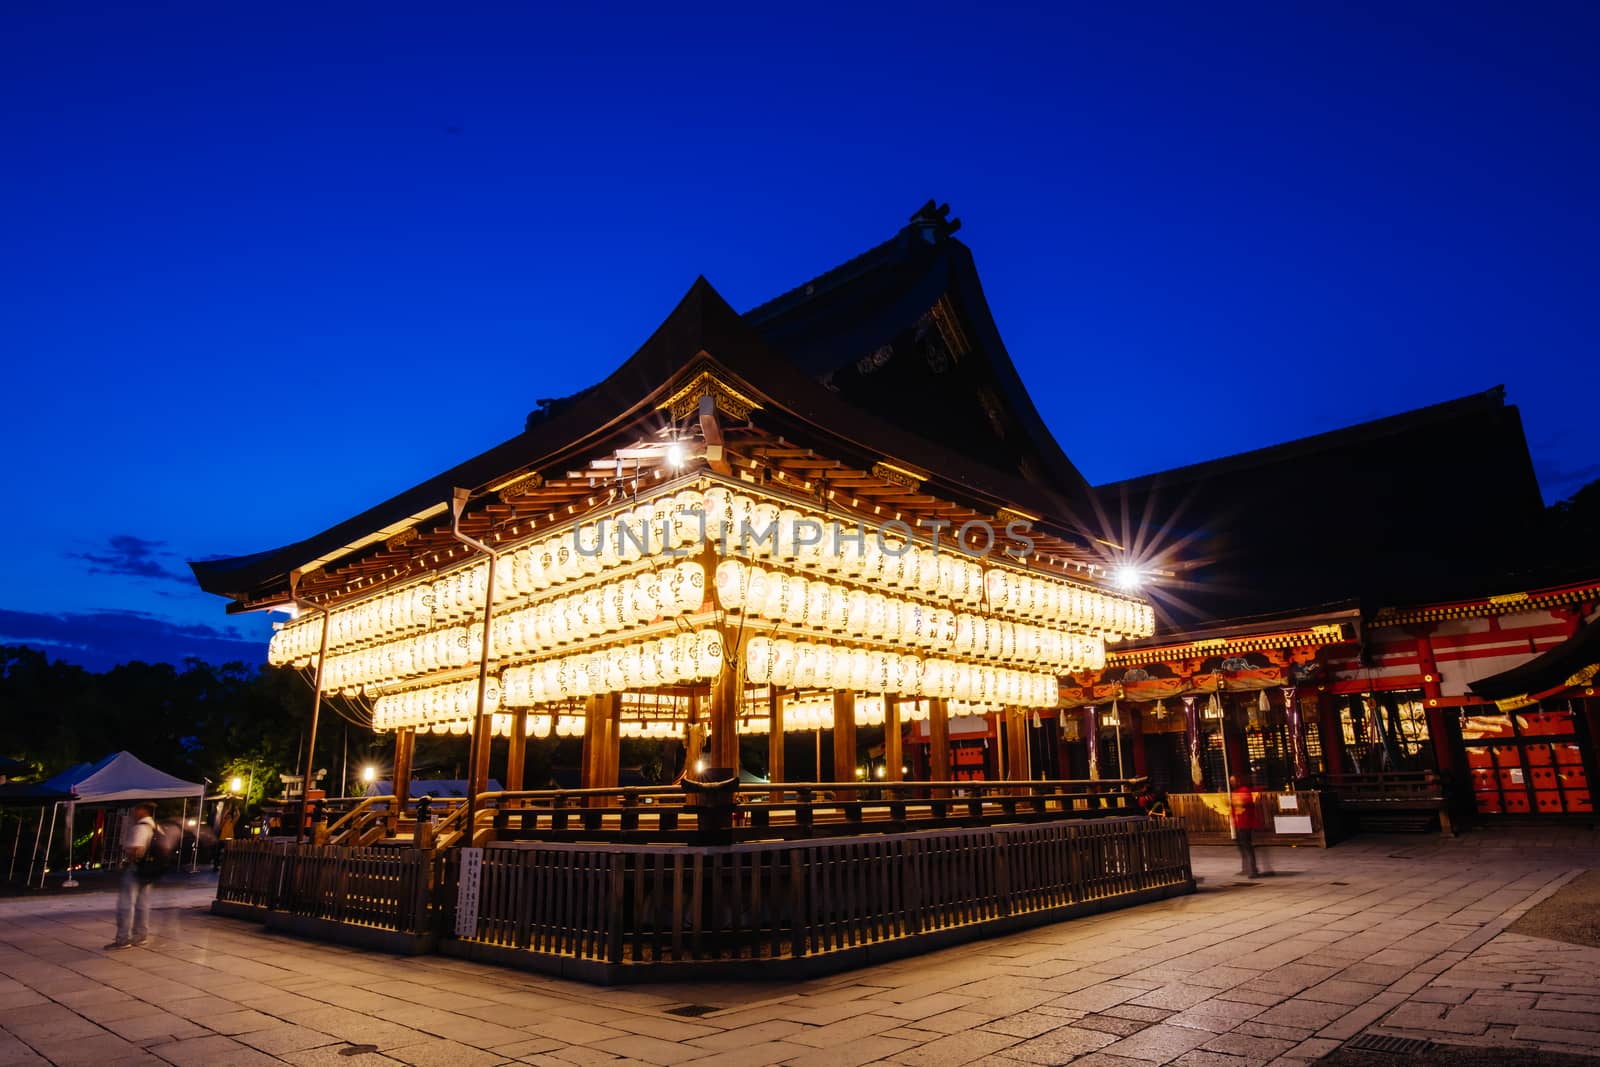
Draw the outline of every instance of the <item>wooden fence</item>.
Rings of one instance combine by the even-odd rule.
[[[1145,779],[1024,781],[779,783],[730,790],[725,797],[713,798],[687,793],[679,786],[634,787],[482,793],[479,797],[472,836],[474,844],[521,840],[725,845],[738,842],[835,837],[846,834],[980,826],[999,823],[1093,819],[1140,814],[1137,797],[1145,785]]]
[[[231,913],[284,913],[305,918],[410,934],[430,931],[430,900],[436,862],[431,855],[414,849],[319,846],[269,840],[239,840],[231,843],[224,857],[216,899]]]
[[[705,847],[529,842],[499,844],[484,848],[472,933],[444,947],[447,951],[540,969],[556,969],[603,981],[671,977],[674,970],[710,974],[718,965],[745,964],[744,974],[782,974],[772,963],[813,960],[825,964],[811,971],[848,967],[994,931],[1191,891],[1194,886],[1183,824],[1176,820],[1108,819]],[[448,859],[440,905],[455,926],[460,852]]]
[[[1337,835],[1326,825],[1321,793],[1314,791],[1283,793],[1262,791],[1256,793],[1255,805],[1258,829],[1252,834],[1255,844],[1276,845],[1309,845],[1325,848]],[[1171,794],[1167,798],[1172,814],[1185,821],[1192,844],[1228,844],[1232,839],[1230,832],[1230,795],[1226,793],[1199,793],[1195,794]]]

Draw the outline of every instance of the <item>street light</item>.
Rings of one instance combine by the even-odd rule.
[[[233,776],[229,782],[229,793],[236,796],[242,791],[244,783],[240,776]]]
[[[377,772],[374,766],[369,764],[364,767],[361,772],[361,778],[364,783],[369,785],[375,781]]]

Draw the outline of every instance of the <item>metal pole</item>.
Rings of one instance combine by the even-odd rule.
[[[32,873],[37,861],[38,852],[44,826],[44,817],[45,807],[42,803],[39,810],[39,819],[35,834],[30,851],[30,866],[24,884],[25,886],[31,883]]]
[[[1215,695],[1219,712],[1218,721],[1223,763],[1224,777],[1223,785],[1228,801],[1230,841],[1236,839],[1236,830],[1233,817],[1233,791],[1228,761],[1226,727],[1227,710],[1220,700],[1220,696]],[[1221,693],[1221,684],[1219,680],[1217,694]]]
[[[191,874],[195,873],[197,869],[199,841],[198,831],[204,818],[203,810],[204,800],[204,784],[207,780],[203,779],[197,807],[197,822],[196,831],[191,858]]]
[[[77,888],[79,884],[73,876],[73,856],[75,817],[75,801],[68,801],[65,823],[65,832],[67,847],[67,875],[65,881],[61,884],[63,888]]]
[[[470,836],[476,809],[478,785],[477,779],[478,753],[479,746],[490,746],[492,739],[492,732],[484,721],[488,664],[492,642],[492,627],[495,592],[496,566],[499,553],[483,543],[461,532],[459,520],[470,495],[470,490],[455,488],[452,497],[452,536],[461,542],[488,555],[486,588],[474,724],[469,750],[467,789],[467,825]]]
[[[48,872],[48,855],[61,802],[55,802],[52,806],[50,825],[49,829],[44,839],[44,851],[40,874],[39,888],[43,889]]]
[[[1122,735],[1120,719],[1121,715],[1118,703],[1114,699],[1113,706],[1113,723],[1114,727],[1118,774],[1119,780],[1126,780],[1122,747]]]
[[[14,839],[13,851],[7,881],[13,880],[20,847],[20,837],[22,825],[22,820],[20,816],[16,818],[16,832]]]
[[[304,843],[309,831],[310,802],[309,793],[311,789],[315,754],[316,733],[319,719],[330,622],[330,613],[326,607],[306,604],[321,611],[323,615],[319,649],[314,679],[314,693],[309,743],[307,747],[302,793],[301,813],[296,836],[296,843]],[[301,574],[298,569],[290,573],[290,600],[298,605],[302,604],[296,593]]]

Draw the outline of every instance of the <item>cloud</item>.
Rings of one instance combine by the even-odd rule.
[[[261,632],[256,636],[202,624],[189,624],[138,611],[113,610],[52,614],[0,609],[0,644],[23,645],[36,648],[54,657],[98,671],[132,660],[179,663],[191,656],[216,664],[239,661],[254,665],[264,663],[270,626],[265,618],[256,621]]]
[[[166,542],[149,540],[128,534],[112,535],[103,550],[77,553],[66,553],[68,557],[89,562],[88,573],[176,582],[192,586],[192,578],[188,573],[170,568],[163,560],[177,557],[175,553],[163,550]]]

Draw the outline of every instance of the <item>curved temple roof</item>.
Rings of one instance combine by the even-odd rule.
[[[883,460],[925,472],[927,491],[990,515],[1008,507],[1040,518],[1039,527],[1068,543],[1086,544],[1082,515],[1091,491],[1043,425],[997,335],[968,250],[949,236],[953,226],[925,209],[896,238],[791,293],[740,317],[702,277],[640,349],[603,381],[562,401],[544,402],[519,435],[313,537],[275,550],[190,564],[202,589],[238,600],[237,609],[287,592],[289,574],[366,548],[446,511],[454,488],[467,488],[478,498],[518,477],[580,462],[636,439],[665,421],[657,408],[700,371],[709,370],[759,402],[761,426],[787,443],[819,447],[826,456],[868,469]],[[941,442],[962,440],[959,453]]]

